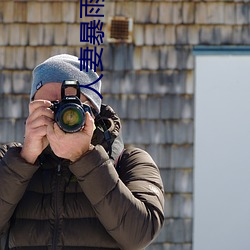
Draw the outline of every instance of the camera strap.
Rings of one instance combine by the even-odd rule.
[[[109,158],[114,160],[112,156],[112,148],[111,137],[111,133],[108,129],[104,121],[99,113],[96,112],[94,113],[96,122],[102,127],[103,131],[104,139],[106,142],[108,146],[108,150]]]

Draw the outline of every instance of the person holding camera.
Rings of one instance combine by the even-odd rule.
[[[158,167],[147,152],[137,148],[125,148],[122,140],[120,119],[111,107],[102,103],[100,96],[101,82],[95,72],[89,68],[81,72],[78,57],[65,54],[51,57],[36,67],[33,71],[33,79],[30,97],[29,115],[26,121],[24,140],[23,144],[15,142],[0,146],[0,227],[1,249],[37,250],[48,249],[76,250],[113,249],[137,250],[146,248],[155,238],[164,224],[164,205],[163,186]]]

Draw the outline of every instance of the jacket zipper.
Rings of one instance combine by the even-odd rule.
[[[57,244],[59,233],[59,203],[58,199],[59,191],[59,187],[61,176],[61,158],[58,164],[57,169],[56,175],[57,173],[56,181],[55,198],[55,228],[53,238],[52,250],[56,250],[57,246]]]

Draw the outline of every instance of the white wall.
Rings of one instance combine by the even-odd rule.
[[[193,250],[250,250],[250,55],[196,55],[195,82],[195,142],[194,191],[194,221]]]

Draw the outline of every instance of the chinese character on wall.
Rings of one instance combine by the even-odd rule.
[[[80,63],[80,71],[85,70],[87,73],[89,68],[95,72],[96,72],[98,66],[101,71],[103,71],[102,59],[103,47],[98,54],[96,46],[102,44],[104,36],[104,32],[102,31],[103,23],[99,20],[95,20],[88,22],[80,22],[80,42],[86,42],[92,45],[94,45],[94,49],[90,49],[88,46],[85,48],[80,47],[80,55],[79,59]],[[83,14],[87,17],[105,17],[100,12],[101,8],[103,8],[105,4],[101,4],[105,1],[103,0],[80,0],[80,18],[82,18]],[[102,98],[101,94],[89,86],[94,84],[100,80],[104,76],[101,74],[99,78],[94,82],[90,84],[83,86],[93,90]]]

